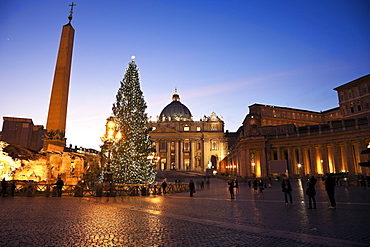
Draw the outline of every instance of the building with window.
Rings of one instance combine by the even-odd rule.
[[[298,176],[310,174],[321,176],[326,173],[347,173],[351,176],[369,173],[368,168],[362,167],[357,164],[365,158],[359,153],[366,148],[370,141],[370,74],[333,89],[338,91],[339,107],[322,112],[317,112],[285,107],[257,104],[249,105],[249,112],[244,119],[243,124],[236,133],[226,133],[225,137],[229,153],[221,163],[220,172],[238,175],[244,177],[263,177],[285,173]]]
[[[157,170],[164,170],[174,169],[186,171],[190,170],[203,172],[207,169],[219,169],[219,163],[225,157],[227,148],[225,143],[224,132],[224,123],[222,119],[213,112],[209,117],[205,116],[199,121],[194,121],[190,111],[181,101],[176,89],[172,98],[172,102],[165,107],[157,118],[157,121],[149,121],[149,126],[151,129],[150,136],[153,142],[153,146],[158,157],[157,161]]]

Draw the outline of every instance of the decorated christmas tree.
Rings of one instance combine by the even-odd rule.
[[[155,166],[148,160],[148,156],[151,151],[151,144],[147,122],[148,120],[145,111],[147,107],[140,86],[139,72],[133,56],[127,68],[123,79],[120,83],[121,85],[116,96],[116,101],[113,105],[113,112],[117,129],[121,133],[122,137],[119,141],[115,142],[112,146],[112,154],[111,169],[114,181],[126,183],[140,183],[153,182],[155,178],[156,172]]]

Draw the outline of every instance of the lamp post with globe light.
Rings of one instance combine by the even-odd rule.
[[[113,190],[114,186],[113,181],[113,173],[112,173],[110,168],[111,160],[111,152],[113,143],[115,143],[119,141],[122,137],[121,131],[120,133],[117,128],[117,124],[116,124],[113,116],[109,116],[111,117],[107,118],[106,129],[105,133],[101,138],[102,141],[106,146],[108,154],[107,155],[107,163],[105,168],[105,172],[103,176],[103,190],[107,195],[108,196],[112,195]]]

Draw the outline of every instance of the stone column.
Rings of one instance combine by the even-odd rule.
[[[171,164],[171,140],[170,140],[168,141],[167,142],[167,148],[166,152],[167,150],[166,155],[167,153],[166,162],[167,166],[166,169],[172,169]]]
[[[179,141],[177,138],[175,141],[175,162],[174,160],[175,164],[175,168],[179,170],[182,170],[182,167],[180,167],[179,158]]]
[[[306,165],[307,165],[304,161],[303,157],[302,146],[299,146],[298,149],[298,163],[301,164],[300,175],[302,178],[306,173]]]
[[[243,149],[245,150],[246,164],[245,162],[246,172],[247,176],[250,177],[252,173],[251,168],[250,156],[250,152],[249,148]]]
[[[341,172],[341,170],[340,166],[341,160],[338,153],[338,148],[337,143],[333,142],[332,143],[332,147],[333,157],[335,173],[337,173]]]
[[[293,161],[292,156],[291,147],[287,147],[287,151],[288,155],[287,159],[288,171],[289,176],[295,175],[294,174]]]
[[[193,170],[195,169],[196,162],[195,160],[196,146],[196,142],[193,138],[192,140],[191,138],[190,143],[191,150],[190,155],[190,169]]]
[[[317,168],[315,154],[315,149],[314,145],[310,145],[309,147],[310,163],[310,168],[312,175],[317,174]]]
[[[328,156],[326,144],[320,144],[321,160],[323,161],[322,164],[323,171],[324,175],[325,173],[329,173],[330,171],[328,161]]]
[[[355,170],[353,164],[352,155],[351,146],[352,144],[350,142],[346,141],[344,143],[345,152],[347,167],[349,174],[353,175],[355,174]]]
[[[187,167],[184,167],[184,144],[183,140],[180,140],[179,158],[179,166],[184,170],[186,170]]]
[[[261,151],[260,168],[261,170],[261,177],[264,177],[269,175],[267,174],[266,173],[266,156],[265,147],[263,147],[260,149]]]

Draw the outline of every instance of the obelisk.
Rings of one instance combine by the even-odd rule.
[[[63,151],[66,143],[65,135],[68,99],[71,67],[74,36],[75,31],[71,24],[73,9],[75,5],[72,1],[71,7],[68,24],[63,26],[55,69],[54,77],[51,94],[46,127],[46,133],[43,139],[44,141],[44,151]]]

